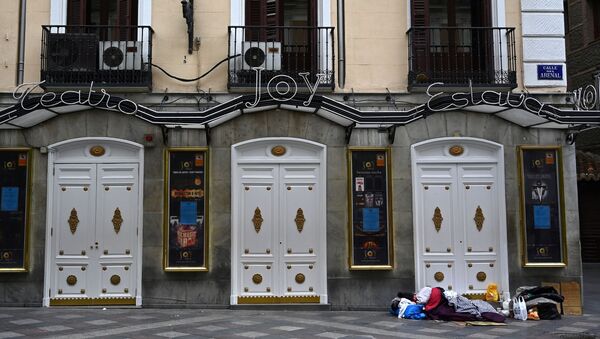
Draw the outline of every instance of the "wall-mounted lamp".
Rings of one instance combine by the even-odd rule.
[[[188,54],[192,54],[193,48],[194,23],[193,6],[193,0],[181,0],[182,8],[182,13],[187,25],[188,41]]]

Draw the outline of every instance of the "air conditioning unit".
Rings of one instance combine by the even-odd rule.
[[[97,51],[98,39],[96,34],[84,33],[47,33],[45,41],[46,71],[51,72],[94,72],[96,69]]]
[[[99,70],[142,70],[142,41],[99,41]]]
[[[244,41],[242,48],[242,59],[243,65],[242,69],[251,69],[254,67],[264,67],[265,70],[281,70],[281,54],[282,56],[281,42],[260,42]]]

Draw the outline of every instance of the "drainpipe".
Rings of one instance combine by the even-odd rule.
[[[338,43],[338,84],[341,89],[343,89],[345,85],[345,76],[346,72],[345,65],[345,29],[344,4],[344,0],[337,0],[337,21]]]
[[[26,0],[21,0],[20,3],[19,34],[18,39],[18,53],[17,76],[17,85],[23,84],[24,72],[25,45],[26,13]]]

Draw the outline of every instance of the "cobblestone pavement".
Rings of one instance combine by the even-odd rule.
[[[560,321],[516,321],[509,318],[505,326],[465,326],[461,323],[453,322],[424,321],[397,319],[384,312],[364,311],[273,311],[239,310],[113,308],[0,308],[0,338],[27,337],[52,338],[89,338],[100,337],[123,338],[279,338],[426,338],[592,338],[600,338],[600,314],[590,314],[582,316],[565,316]]]

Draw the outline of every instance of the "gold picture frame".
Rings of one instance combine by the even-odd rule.
[[[517,153],[519,176],[520,212],[521,254],[523,267],[564,267],[568,266],[566,235],[566,222],[564,198],[564,186],[562,150],[561,146],[522,145],[517,147]],[[529,240],[529,235],[534,232],[538,232],[548,243],[543,244],[535,244]],[[547,241],[549,236],[553,236],[554,244]],[[552,210],[558,212],[557,216],[553,214]],[[560,254],[555,254],[555,250],[559,250]],[[537,213],[536,208],[542,211]],[[535,180],[535,185],[530,184]],[[560,244],[556,244],[557,238]],[[553,188],[557,191],[552,193]]]
[[[167,272],[207,272],[209,268],[209,212],[209,173],[210,159],[208,147],[171,147],[164,150],[164,177],[163,242],[163,270]],[[187,198],[188,202],[198,202],[202,198],[202,216],[196,212],[196,224],[183,226],[183,223],[179,224],[181,215],[177,218],[171,217],[171,204],[175,198]],[[180,158],[195,157],[195,160],[191,160],[190,169],[181,169],[173,174],[171,158],[178,155]],[[181,248],[194,241],[201,242],[202,250],[182,250]],[[172,174],[180,175],[177,188],[172,187]],[[174,242],[172,238],[173,228],[186,227],[186,230],[176,231],[177,237]],[[202,260],[195,262],[193,257],[202,252]],[[170,256],[179,250],[180,258],[176,260]],[[189,236],[200,229],[202,230],[202,236]],[[199,153],[202,155],[202,164],[197,166]],[[195,167],[202,168],[202,174],[192,170]],[[195,188],[184,188],[186,184]],[[192,175],[194,179],[189,182]],[[196,209],[200,208],[195,204]],[[187,215],[188,220],[191,215]]]
[[[348,186],[348,261],[349,269],[358,271],[365,270],[392,270],[394,266],[393,260],[394,256],[392,193],[392,178],[391,149],[387,147],[348,147],[347,152]],[[371,180],[375,181],[377,174],[370,168],[384,167],[379,175],[385,177],[385,182],[379,190],[374,190],[371,196],[376,194],[380,197],[368,197],[369,193],[368,187],[360,187],[360,177],[356,176],[353,166],[354,154],[360,154],[364,157],[375,158],[375,164],[370,165],[368,170],[362,172],[364,176],[371,172],[376,176]],[[356,226],[365,222],[364,213],[362,223],[355,220],[355,211],[362,204],[359,200],[364,198],[363,214],[365,209],[375,206],[377,211],[381,205],[385,204],[385,225],[369,235],[364,224],[361,234],[355,232]],[[359,236],[365,239],[362,248],[365,252],[366,259],[361,263],[356,260],[356,243],[360,240]],[[385,237],[385,247],[387,254],[384,258],[378,258],[377,251],[383,247],[374,238],[380,237],[383,232]],[[380,211],[376,212],[377,224],[381,226]],[[379,163],[381,154],[385,156],[383,164]],[[385,194],[381,194],[383,189],[385,190]],[[374,255],[370,250],[376,251]],[[364,194],[359,193],[362,189]]]
[[[26,160],[25,164],[26,168],[25,190],[24,219],[22,227],[23,229],[23,254],[22,265],[19,267],[2,267],[2,260],[4,262],[5,252],[0,249],[0,273],[22,273],[29,272],[30,252],[30,241],[29,237],[30,231],[30,225],[31,185],[31,181],[33,170],[32,149],[24,147],[13,147],[9,148],[0,148],[0,153],[10,152],[17,153],[26,153]],[[0,166],[6,167],[6,163],[1,163]],[[17,164],[18,167],[23,165]],[[16,161],[19,162],[20,158]]]

